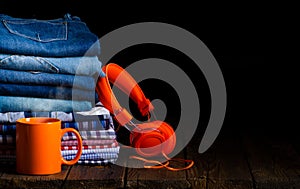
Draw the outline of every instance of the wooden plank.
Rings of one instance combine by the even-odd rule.
[[[285,165],[284,166],[287,172],[291,172],[291,175],[295,175],[292,173],[295,172],[299,177],[300,175],[300,156],[299,152],[295,149],[294,143],[292,143],[288,140],[285,138],[281,138],[275,137],[277,138],[271,137],[266,137],[266,141],[267,145],[271,148],[272,155],[276,161],[280,162]],[[300,182],[300,178],[296,177],[294,182]]]
[[[217,141],[215,152],[215,159],[209,163],[209,171],[208,176],[209,180],[214,182],[208,182],[208,188],[227,188],[229,189],[234,188],[238,189],[239,188],[244,189],[249,188],[253,188],[253,184],[251,174],[241,146],[239,140],[234,136],[229,136]]]
[[[199,144],[195,142],[194,145],[189,144],[186,148],[187,156],[186,154],[187,159],[195,161],[194,162],[194,166],[187,170],[187,179],[190,183],[191,184],[191,188],[196,188],[194,189],[202,188],[206,189],[207,188],[208,176],[208,160],[212,158],[209,157],[212,155],[212,151],[210,149],[204,153],[203,154],[199,154],[198,152],[198,148],[195,144]]]
[[[295,170],[295,166],[294,162],[288,161],[293,157],[288,157],[290,152],[285,151],[283,145],[279,148],[275,148],[271,145],[270,141],[267,142],[266,136],[248,136],[244,136],[244,144],[247,151],[247,155],[249,163],[250,168],[255,181],[255,187],[258,188],[270,189],[285,188],[300,188],[300,184],[299,173]],[[298,158],[297,162],[300,160]]]
[[[200,185],[195,184],[194,188],[198,187],[199,188],[229,188],[227,189],[236,188],[253,188],[253,184],[251,174],[248,167],[243,151],[241,147],[240,142],[235,136],[226,136],[221,138],[217,138],[215,142],[207,151],[202,154],[198,154],[196,149],[188,151],[188,158],[194,158],[196,163],[194,168],[188,171],[188,178],[191,179],[197,180]]]
[[[118,155],[118,160],[116,164],[108,165],[104,166],[82,165],[74,165],[70,171],[70,172],[64,184],[63,188],[70,189],[75,188],[73,189],[87,188],[91,189],[94,188],[123,188],[124,184],[124,179],[126,168],[123,164],[123,148],[120,146],[121,147]]]
[[[5,167],[2,175],[0,178],[0,188],[11,188],[9,189],[18,188],[18,189],[25,188],[32,188],[36,189],[41,188],[41,189],[50,188],[61,188],[65,179],[70,168],[70,166],[62,166],[62,170],[61,172],[56,174],[43,176],[25,175],[18,174],[15,170],[16,170],[15,165],[11,166],[7,166]]]
[[[178,171],[171,171],[165,168],[154,169],[144,168],[128,168],[126,184],[126,188],[148,188],[146,189],[158,188],[162,189],[167,188],[190,188],[191,186],[189,182],[187,181],[186,177],[186,173],[184,170]],[[135,167],[142,167],[142,161],[136,160],[130,160],[128,161],[129,165],[134,164],[138,165]],[[175,158],[184,158],[183,153],[181,153],[174,157]],[[180,162],[180,163],[176,165],[176,167],[184,167],[185,165],[184,163]],[[175,166],[175,165],[172,164],[171,166]]]
[[[63,188],[70,189],[74,189],[87,188],[91,189],[96,188],[122,188],[124,185],[124,178],[125,168],[117,165],[97,166],[75,165],[74,165],[70,171],[70,172],[63,186]]]
[[[298,135],[297,137],[298,133],[296,130],[293,134],[292,133],[290,137],[289,135],[289,138],[284,141],[289,141],[289,144],[291,144],[293,149],[295,149],[293,150],[297,152],[296,153],[300,154],[300,139]],[[293,132],[292,130],[291,132]]]

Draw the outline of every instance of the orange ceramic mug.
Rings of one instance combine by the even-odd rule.
[[[16,169],[18,173],[24,174],[41,175],[45,175],[57,173],[61,172],[61,164],[71,165],[75,164],[79,159],[81,155],[82,151],[82,140],[80,135],[77,130],[71,128],[67,128],[61,129],[61,120],[53,118],[41,117],[34,117],[30,118],[22,118],[16,121]],[[78,142],[78,151],[75,158],[70,161],[65,160],[61,155],[61,137],[67,132],[72,132],[76,135]]]

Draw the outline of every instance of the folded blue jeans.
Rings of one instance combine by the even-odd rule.
[[[100,55],[100,44],[98,38],[79,17],[66,13],[63,18],[60,18],[48,20],[44,20],[25,18],[15,18],[4,14],[0,14],[0,52],[11,54],[17,54],[38,56],[55,57],[88,56]]]
[[[4,96],[0,96],[0,112],[10,112],[31,111],[61,111],[65,112],[80,111],[86,111],[91,110],[93,106],[91,102],[87,101],[64,100],[60,99],[35,98],[32,97]]]
[[[40,114],[39,116],[42,115],[42,117],[48,117],[60,119],[62,121],[61,128],[73,128],[77,130],[78,131],[93,131],[107,129],[111,126],[110,123],[106,123],[110,120],[104,119],[102,118],[104,117],[98,117],[100,118],[90,121],[79,121],[81,122],[75,121],[65,121],[60,118],[64,118],[63,119],[66,117],[58,117],[52,114],[47,114],[49,115],[44,114]],[[16,121],[13,123],[4,122],[2,125],[0,121],[0,134],[4,135],[15,135],[16,133]],[[23,115],[23,116],[19,118],[29,117],[29,116],[30,115]],[[115,135],[115,133],[110,131],[112,130],[106,132],[111,132],[110,133],[113,135]],[[38,117],[36,116],[30,116],[30,117]],[[104,131],[105,134],[106,131]]]
[[[36,73],[37,72],[20,71],[10,70],[0,69],[0,83],[13,84],[35,85],[45,85],[52,86],[67,87],[71,87],[75,89],[91,90],[95,90],[96,80],[94,77],[90,76],[85,76],[77,75],[77,76],[69,74],[56,74],[40,72]],[[76,83],[75,80],[75,76],[76,78]]]
[[[17,120],[22,118],[37,117],[44,117],[55,118],[59,119],[64,122],[70,122],[74,121],[73,113],[71,112],[64,112],[60,111],[50,112],[26,112],[23,111],[19,112],[7,112],[1,113],[0,111],[0,133],[6,130],[10,130],[15,129],[7,126],[1,125],[1,123],[8,124],[11,126],[11,124],[15,124]],[[1,128],[2,126],[2,130]]]
[[[75,100],[83,100],[93,102],[95,102],[96,98],[96,95],[95,90],[85,90],[67,87],[40,85],[12,84],[0,83],[0,95],[5,96],[14,96],[27,97],[48,98],[54,99]]]
[[[5,69],[23,71],[30,71],[52,73],[63,74],[84,75],[91,76],[95,75],[101,77],[105,76],[105,74],[102,70],[102,64],[100,60],[99,60],[97,56],[93,56],[87,57],[88,56],[78,57],[61,57],[57,58],[53,57],[31,56],[17,55],[5,54],[1,53],[0,56],[0,69]],[[2,43],[1,38],[1,33],[0,36],[0,44]],[[0,48],[0,52],[2,52],[1,47]]]
[[[113,121],[112,117],[107,109],[101,106],[97,105],[101,102],[97,102],[96,107],[94,107],[90,110],[81,112],[67,112],[57,111],[49,112],[45,111],[39,112],[33,111],[7,112],[1,113],[0,111],[0,123],[6,123],[11,125],[12,123],[16,123],[17,120],[21,118],[36,117],[46,117],[57,118],[61,120],[62,122],[66,122],[61,126],[67,127],[71,127],[74,128],[78,130],[98,130],[99,128],[95,122],[95,121],[100,120],[101,122],[102,127],[107,129],[112,128],[114,128]],[[83,116],[82,113],[86,113]],[[0,134],[1,132],[1,126],[0,128]]]

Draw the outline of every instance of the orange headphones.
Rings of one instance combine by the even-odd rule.
[[[113,63],[105,64],[102,69],[106,75],[106,77],[100,77],[97,82],[96,90],[100,102],[113,114],[115,119],[121,126],[125,126],[130,132],[130,145],[135,148],[138,154],[144,157],[150,157],[170,154],[174,150],[176,143],[176,137],[173,128],[165,122],[157,120],[140,124],[135,124],[131,121],[133,117],[128,111],[119,104],[111,88],[110,83],[114,84],[132,99],[137,105],[142,116],[147,116],[154,108],[149,99],[146,98],[140,87],[130,74],[121,67]]]

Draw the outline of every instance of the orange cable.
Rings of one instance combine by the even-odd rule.
[[[172,171],[178,171],[185,170],[190,168],[194,165],[194,161],[192,160],[188,160],[180,158],[169,158],[164,152],[163,155],[167,160],[166,163],[162,163],[160,162],[155,160],[151,160],[136,156],[131,156],[129,157],[135,159],[139,160],[144,161],[144,166],[144,168],[153,168],[151,169],[165,168]],[[186,167],[178,168],[170,167],[169,165],[171,161],[175,161],[180,162],[189,163]],[[158,164],[156,165],[151,165],[153,166],[147,165],[145,165],[146,163]]]

